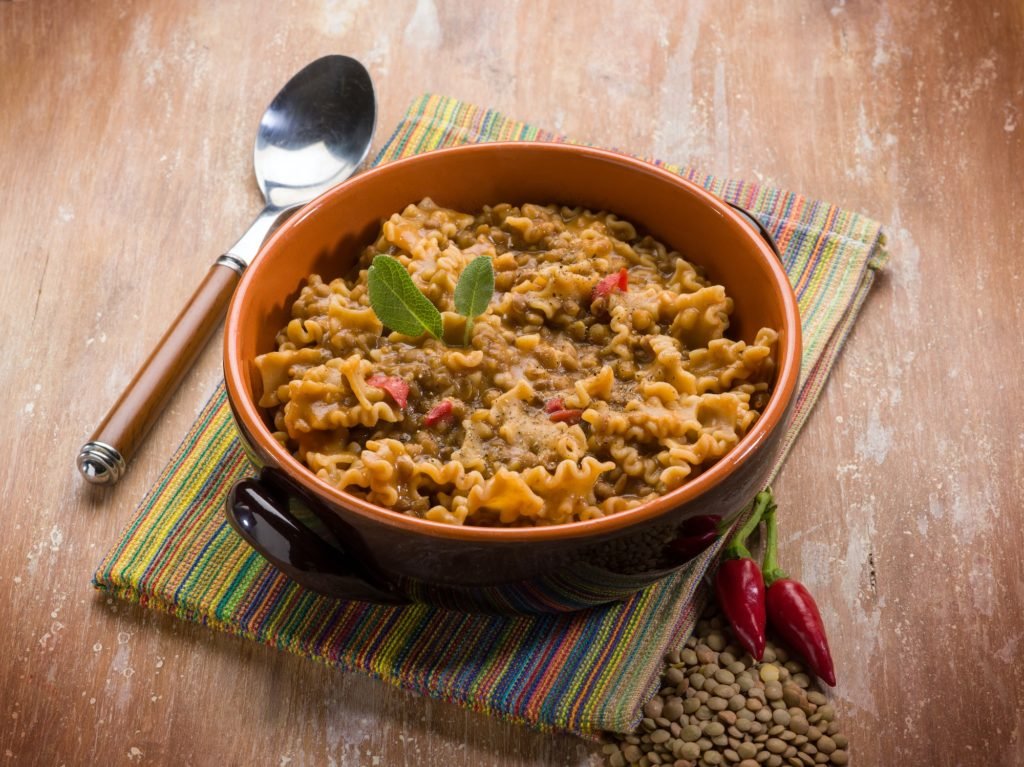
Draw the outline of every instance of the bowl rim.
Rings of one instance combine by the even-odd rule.
[[[608,149],[549,142],[505,141],[462,145],[431,150],[375,166],[329,189],[286,220],[267,240],[244,273],[232,297],[224,327],[223,366],[228,397],[243,438],[255,440],[258,451],[268,454],[281,470],[306,489],[371,522],[430,537],[463,540],[469,542],[534,542],[588,538],[614,533],[654,519],[707,493],[740,468],[777,427],[782,429],[790,401],[795,395],[801,366],[801,326],[796,296],[780,260],[757,231],[724,201],[688,179],[645,160]],[[500,152],[569,153],[628,167],[642,173],[657,176],[694,194],[746,237],[769,265],[772,289],[781,299],[785,327],[779,329],[779,355],[782,360],[769,402],[751,429],[713,466],[674,490],[634,507],[601,518],[533,527],[481,527],[438,522],[395,512],[332,486],[314,474],[274,438],[264,422],[258,405],[244,394],[248,372],[238,348],[242,340],[237,321],[249,287],[259,277],[266,252],[274,250],[282,240],[339,194],[357,193],[360,186],[400,172],[407,165],[438,161],[442,155]]]

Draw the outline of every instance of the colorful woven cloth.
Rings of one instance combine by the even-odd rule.
[[[250,472],[234,430],[222,385],[212,396],[159,479],[96,572],[94,585],[119,597],[350,670],[363,672],[411,690],[545,730],[566,730],[589,736],[601,731],[628,732],[638,723],[642,705],[656,690],[665,651],[685,640],[700,605],[695,593],[714,551],[687,569],[622,603],[575,614],[519,617],[467,615],[420,606],[388,607],[333,601],[306,591],[277,572],[249,548],[223,520],[222,505],[230,485]],[[693,170],[665,166],[755,213],[776,239],[799,299],[805,342],[801,393],[786,448],[805,420],[884,257],[879,224],[857,214],[766,186],[720,180]],[[495,112],[437,96],[424,96],[414,104],[376,160],[376,164],[443,146],[490,140],[562,140],[556,136],[508,119]]]

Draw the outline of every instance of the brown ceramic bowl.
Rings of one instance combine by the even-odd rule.
[[[255,549],[286,574],[309,588],[337,597],[392,603],[417,601],[464,610],[540,612],[580,609],[626,597],[681,567],[714,540],[714,522],[735,517],[763,485],[779,453],[797,389],[801,347],[797,302],[776,254],[751,223],[719,199],[674,174],[629,157],[597,149],[542,143],[492,143],[439,150],[376,167],[334,188],[294,215],[273,236],[239,282],[226,319],[224,368],[228,396],[243,442],[259,474],[235,486],[226,505],[227,518]],[[615,212],[706,268],[709,278],[724,285],[736,304],[730,335],[750,341],[762,325],[780,331],[777,372],[770,401],[751,431],[718,463],[678,489],[633,509],[601,519],[548,527],[504,529],[455,526],[428,521],[381,508],[321,481],[272,438],[266,415],[257,405],[262,385],[253,358],[276,347],[274,341],[307,274],[318,273],[326,280],[348,273],[361,250],[374,239],[382,220],[427,195],[443,205],[470,212],[498,202],[578,205]]]

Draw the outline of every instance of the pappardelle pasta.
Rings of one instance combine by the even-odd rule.
[[[694,264],[611,213],[553,206],[497,204],[474,214],[442,208],[427,198],[386,220],[376,241],[367,247],[352,275],[327,282],[312,274],[293,305],[291,321],[277,334],[277,348],[255,359],[264,384],[260,405],[271,411],[276,438],[324,481],[389,509],[440,522],[489,526],[528,526],[566,523],[614,514],[680,486],[714,464],[744,436],[766,404],[775,369],[776,331],[763,327],[750,343],[726,337],[734,302]],[[384,327],[369,304],[366,272],[377,254],[390,254],[407,269],[414,283],[442,313],[444,338],[403,336]],[[495,292],[485,312],[474,322],[468,344],[464,345],[465,318],[454,312],[453,293],[462,269],[480,254],[492,259]]]

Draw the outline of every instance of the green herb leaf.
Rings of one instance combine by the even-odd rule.
[[[464,269],[458,280],[454,294],[454,302],[456,310],[467,319],[465,335],[465,341],[468,345],[474,319],[485,312],[494,292],[495,277],[491,257],[482,255],[473,259]]]
[[[442,338],[442,318],[440,312],[416,286],[405,267],[395,258],[385,255],[376,255],[368,271],[368,290],[371,306],[378,318],[386,327],[408,336],[416,337],[425,332],[436,338]]]

